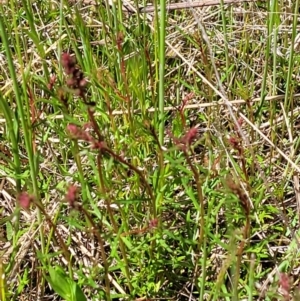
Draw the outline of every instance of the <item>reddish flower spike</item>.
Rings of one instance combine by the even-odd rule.
[[[70,207],[74,207],[74,205],[78,195],[77,194],[77,187],[75,185],[71,185],[68,189],[68,191],[65,197],[66,201],[69,203]]]
[[[18,195],[17,199],[21,207],[26,210],[29,209],[30,205],[33,200],[33,196],[28,194],[27,192],[22,192]]]
[[[284,294],[284,295],[288,295],[290,291],[290,283],[289,276],[285,273],[280,273],[279,282]]]
[[[228,140],[230,144],[233,148],[234,149],[239,149],[239,141],[238,139],[234,137],[230,137],[229,140]]]
[[[190,129],[185,136],[185,140],[188,145],[192,145],[190,144],[196,139],[197,133],[198,132],[197,128],[194,127]]]
[[[76,125],[72,124],[68,124],[67,129],[67,130],[72,137],[75,138],[79,138],[80,134],[80,130]]]
[[[158,219],[153,219],[149,221],[149,228],[152,229],[157,227],[158,225]]]

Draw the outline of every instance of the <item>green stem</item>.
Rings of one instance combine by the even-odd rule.
[[[165,0],[161,0],[160,3],[160,21],[159,26],[160,24],[159,31],[159,107],[159,141],[161,145],[163,145],[164,139],[164,98],[165,94],[164,87],[165,80],[164,82],[165,72],[165,42],[166,20],[166,2]]]
[[[269,21],[268,28],[267,43],[266,47],[265,56],[265,62],[269,62],[269,59],[271,51],[271,47],[272,35],[274,23],[275,16],[272,12],[275,10],[275,6],[277,2],[277,0],[271,0],[271,5],[272,9],[270,14],[268,14],[268,23]],[[266,63],[264,67],[264,71],[263,76],[261,91],[261,100],[258,108],[255,115],[260,119],[260,113],[263,107],[267,93],[266,89],[267,85],[269,67],[268,63]]]
[[[294,72],[294,60],[295,62],[294,55],[294,47],[297,31],[298,20],[299,10],[299,0],[297,0],[295,3],[293,18],[292,34],[290,48],[289,60],[288,69],[288,73],[286,83],[286,87],[284,105],[286,111],[290,111],[289,110],[293,111],[293,103],[290,103],[291,98],[291,96],[293,92],[291,88],[292,84],[292,75]],[[291,116],[290,124],[293,124],[293,113]],[[293,136],[293,125],[291,128],[292,134]]]

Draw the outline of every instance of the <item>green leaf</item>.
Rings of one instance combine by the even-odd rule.
[[[83,292],[77,283],[70,278],[64,271],[61,267],[57,266],[55,268],[49,267],[49,273],[50,277],[46,277],[54,291],[67,301],[85,301],[87,300]]]
[[[7,239],[9,242],[13,237],[13,229],[12,225],[9,221],[6,223],[6,227]]]
[[[83,292],[77,283],[73,282],[73,296],[75,297],[74,300],[79,301],[85,301],[87,300]]]
[[[64,273],[62,269],[58,267],[55,268],[49,267],[49,273],[50,277],[46,277],[54,291],[62,297],[68,301],[71,301],[72,292],[72,288],[71,288],[68,276]]]

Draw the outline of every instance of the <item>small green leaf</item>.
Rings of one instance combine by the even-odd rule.
[[[7,240],[10,241],[12,239],[13,235],[13,229],[12,224],[8,221],[6,224],[6,232]]]

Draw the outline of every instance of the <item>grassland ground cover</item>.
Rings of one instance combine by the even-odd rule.
[[[0,7],[0,300],[92,300],[299,300],[299,218],[300,214],[299,171],[299,124],[300,105],[299,72],[300,63],[299,0],[246,1],[212,0],[204,2],[127,1],[7,0]]]

